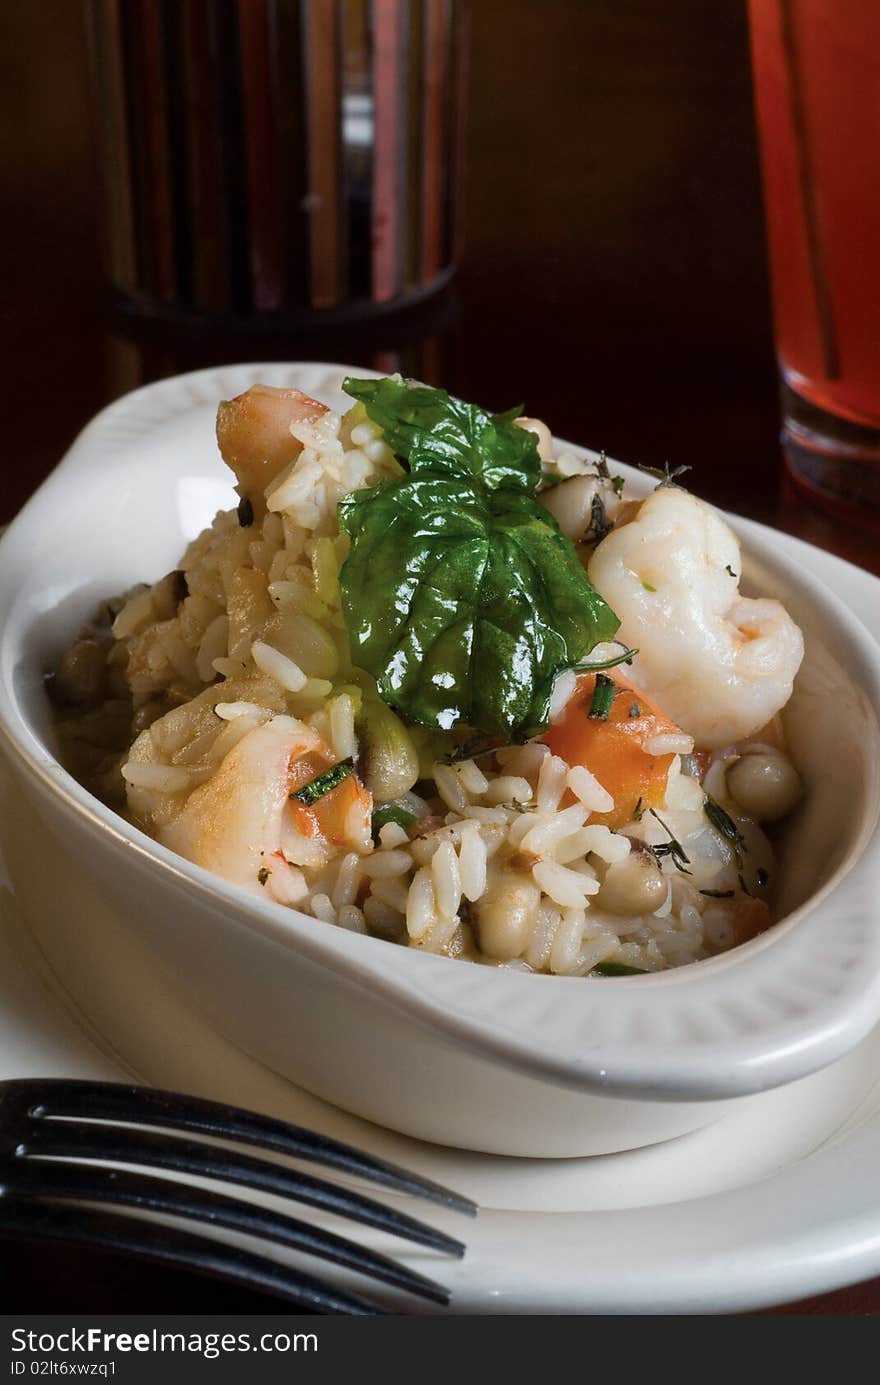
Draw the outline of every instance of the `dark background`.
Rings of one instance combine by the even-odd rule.
[[[10,518],[97,409],[128,388],[176,371],[247,359],[330,359],[372,366],[394,356],[405,369],[495,409],[521,401],[558,433],[633,463],[693,465],[693,487],[724,506],[776,525],[880,572],[876,540],[806,507],[783,476],[744,0],[473,0],[466,161],[466,247],[453,292],[419,313],[364,328],[250,338],[228,332],[157,329],[117,316],[102,278],[97,190],[83,14],[76,0],[3,6],[0,28],[0,384],[3,420],[0,521]],[[880,1306],[877,1283],[806,1304],[797,1311],[876,1312]],[[110,1311],[111,1278],[95,1276],[99,1296],[83,1306]],[[38,1309],[78,1307],[67,1300],[31,1304]],[[141,1282],[139,1310],[152,1307]]]

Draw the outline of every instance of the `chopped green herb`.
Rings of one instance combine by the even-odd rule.
[[[768,872],[762,866],[756,870],[756,883],[759,888],[763,888],[767,885],[769,878]]]
[[[591,503],[591,513],[590,524],[587,531],[587,537],[590,542],[598,544],[613,527],[608,519],[606,508],[600,495],[596,493],[593,497]]]
[[[628,713],[629,718],[637,718],[642,714],[638,703],[635,701],[631,703]]]
[[[289,797],[310,806],[333,790],[355,770],[352,758],[347,758],[332,766],[299,789],[291,793]]]
[[[598,963],[592,970],[592,975],[611,976],[620,976],[649,974],[646,969],[616,962],[607,961]]]
[[[633,812],[633,821],[640,822],[644,816],[643,801],[641,795],[638,799]]]
[[[751,897],[751,893],[748,887],[742,872],[738,872],[738,881],[741,891],[745,894]]]
[[[592,719],[596,719],[606,721],[618,687],[611,678],[600,672],[596,676],[595,684],[588,716]]]
[[[611,485],[614,492],[619,498],[625,485],[625,480],[623,476],[619,475],[612,476],[609,469],[605,452],[603,450],[594,466],[594,473],[596,477]]]
[[[643,579],[642,584],[643,588],[649,592],[656,593],[657,588]]]
[[[639,464],[639,470],[658,479],[659,483],[658,489],[662,487],[674,486],[677,477],[692,469],[689,465],[681,465],[670,470],[668,461],[662,469]]]
[[[741,866],[742,862],[742,850],[746,845],[744,837],[729,814],[711,796],[707,795],[704,805],[704,812],[711,824],[719,834],[727,840],[733,849],[737,864]]]
[[[608,669],[621,664],[631,664],[633,657],[640,651],[636,648],[627,648],[619,655],[605,660],[578,664],[573,667],[573,672],[588,672]]]
[[[250,527],[254,521],[254,514],[252,502],[248,497],[242,497],[238,505],[237,510],[238,520],[240,527]]]
[[[260,885],[265,886],[271,872],[267,867],[263,866],[258,872],[257,878]]]
[[[468,738],[453,751],[440,756],[438,762],[447,765],[452,765],[468,759],[475,759],[503,747],[497,738],[481,736]]]
[[[725,566],[725,570],[732,578],[736,579],[738,575],[733,571],[732,567],[729,564]]]
[[[661,858],[668,857],[673,861],[673,865],[682,873],[691,874],[688,868],[690,861],[681,844],[674,836],[667,825],[660,817],[656,810],[651,808],[650,813],[667,833],[670,840],[647,848],[654,856],[659,866]]]
[[[416,815],[400,806],[395,804],[386,804],[378,808],[373,812],[371,821],[372,835],[377,836],[381,828],[390,823],[394,823],[407,830],[416,820]]]
[[[353,660],[376,678],[381,698],[414,722],[445,731],[461,725],[505,741],[535,735],[546,727],[555,677],[615,635],[620,622],[589,581],[573,545],[534,495],[543,477],[534,434],[515,426],[516,410],[494,415],[436,389],[398,378],[379,380],[346,379],[344,387],[384,429],[384,441],[409,464],[409,475],[348,494],[338,505],[339,523],[351,543],[340,578],[343,609]]]
[[[701,889],[700,894],[708,897],[721,899],[732,898],[736,895],[733,889],[725,890]]]

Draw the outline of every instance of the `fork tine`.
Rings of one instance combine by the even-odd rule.
[[[108,1125],[84,1123],[72,1120],[32,1120],[20,1133],[15,1153],[17,1158],[38,1157],[94,1160],[159,1167],[198,1176],[236,1183],[309,1204],[446,1253],[463,1256],[464,1244],[424,1223],[362,1195],[307,1174],[225,1148],[171,1135]]]
[[[195,1186],[144,1175],[86,1165],[26,1160],[16,1160],[7,1185],[15,1198],[54,1199],[106,1202],[166,1213],[267,1238],[300,1251],[325,1259],[442,1304],[449,1303],[449,1291],[434,1281],[385,1256],[331,1232],[260,1206]]]
[[[364,1315],[382,1314],[384,1310],[370,1301],[344,1291],[293,1268],[276,1263],[217,1240],[123,1214],[33,1201],[11,1195],[2,1197],[2,1233],[65,1241],[132,1254],[189,1270],[194,1266],[203,1272],[248,1289],[255,1289],[278,1296],[310,1312]]]
[[[170,1092],[129,1085],[66,1079],[39,1079],[20,1083],[33,1092],[33,1104],[46,1106],[40,1115],[113,1120],[197,1131],[312,1161],[376,1182],[394,1191],[412,1194],[472,1216],[478,1209],[471,1200],[389,1162],[375,1158],[355,1148],[307,1129],[233,1106]]]

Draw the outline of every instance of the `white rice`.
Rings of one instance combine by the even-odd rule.
[[[307,676],[294,661],[262,641],[254,641],[251,647],[251,656],[257,668],[276,680],[285,691],[300,692],[308,682]]]
[[[567,770],[566,779],[567,785],[589,812],[610,813],[614,807],[614,800],[589,770],[583,766],[578,765]]]

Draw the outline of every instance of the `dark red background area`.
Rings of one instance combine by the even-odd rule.
[[[4,440],[0,454],[0,520],[10,519],[95,411],[127,389],[177,371],[247,359],[319,359],[400,368],[496,409],[520,402],[560,434],[631,462],[693,466],[693,488],[725,507],[777,526],[880,573],[877,537],[812,510],[793,492],[783,474],[744,3],[726,0],[475,0],[472,11],[466,166],[466,249],[452,292],[414,313],[354,329],[285,332],[256,338],[241,333],[160,328],[116,315],[102,273],[84,26],[79,5],[6,5],[0,22],[0,376]],[[43,1268],[32,1309],[120,1311],[115,1278],[98,1267],[79,1276],[76,1303]],[[218,1292],[188,1280],[184,1289],[135,1275],[136,1308],[185,1307],[209,1312]],[[870,1314],[880,1310],[880,1281],[783,1311]]]

